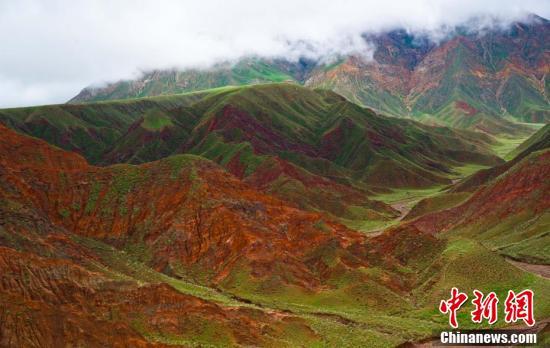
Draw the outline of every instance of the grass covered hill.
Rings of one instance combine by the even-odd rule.
[[[505,119],[513,119],[526,122],[548,122],[550,115],[547,76],[549,72],[548,61],[548,36],[550,32],[549,21],[532,15],[526,23],[513,23],[509,28],[490,30],[482,34],[472,33],[467,26],[457,29],[455,34],[438,45],[402,30],[371,37],[377,47],[372,62],[356,57],[346,57],[330,67],[321,67],[313,71],[306,85],[333,89],[351,100],[389,115],[407,116],[433,122],[494,133],[509,132],[510,125]]]
[[[354,211],[379,216],[392,216],[396,212],[385,205],[369,201],[367,197],[373,191],[394,187],[421,187],[450,183],[449,175],[454,167],[469,164],[493,165],[502,162],[488,147],[494,141],[486,135],[442,127],[430,127],[414,121],[383,117],[356,105],[330,91],[309,89],[291,84],[269,84],[241,87],[228,87],[176,96],[83,104],[74,104],[0,110],[0,122],[27,134],[42,138],[57,146],[80,153],[95,164],[142,163],[159,159],[174,154],[187,153],[206,157],[222,165],[235,175],[254,186],[307,209],[327,211],[337,216],[354,218]]]
[[[465,236],[481,241],[488,247],[506,256],[526,262],[550,264],[549,235],[550,219],[550,183],[548,179],[550,172],[550,135],[548,126],[545,126],[518,147],[517,155],[506,163],[492,168],[481,170],[457,184],[449,191],[438,196],[426,199],[417,206],[431,207],[439,200],[439,207],[432,210],[436,211],[420,214],[413,207],[413,214],[410,219],[420,215],[410,223],[428,233],[439,233],[444,232],[449,235]]]
[[[111,83],[104,87],[89,87],[82,90],[78,95],[71,99],[68,103],[92,102],[96,101],[135,98],[150,96],[170,95],[228,86],[237,86],[264,83],[291,81],[298,82],[303,80],[314,63],[305,59],[294,62],[287,61],[283,59],[272,59],[246,58],[234,63],[220,63],[211,68],[182,70],[160,70],[144,73],[138,80],[128,80]]]

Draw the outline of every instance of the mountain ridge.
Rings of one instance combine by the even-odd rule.
[[[489,148],[493,140],[483,134],[429,126],[410,120],[390,119],[353,104],[334,92],[310,89],[291,84],[268,84],[225,88],[189,95],[140,99],[131,101],[67,105],[0,110],[0,122],[25,133],[40,137],[60,147],[80,152],[94,164],[141,163],[157,160],[173,154],[186,153],[203,156],[220,164],[241,179],[306,209],[327,211],[338,216],[350,218],[358,214],[352,212],[354,206],[382,219],[397,214],[393,208],[367,199],[374,192],[393,187],[425,187],[437,184],[450,184],[452,168],[469,163],[492,165],[502,162]]]
[[[364,34],[365,40],[377,44],[372,60],[366,60],[359,55],[343,56],[328,64],[305,59],[294,61],[256,57],[244,58],[233,65],[226,63],[203,70],[169,70],[146,73],[141,79],[111,84],[105,89],[84,89],[81,94],[71,99],[70,103],[178,93],[230,85],[290,81],[312,87],[321,87],[334,90],[352,101],[386,114],[402,117],[410,117],[431,122],[492,133],[513,132],[514,125],[508,121],[549,122],[550,104],[548,98],[549,48],[546,39],[550,32],[550,22],[543,18],[531,16],[527,23],[513,22],[508,29],[488,30],[479,35],[460,28],[450,37],[436,44],[421,36],[402,30],[396,30],[376,35]]]

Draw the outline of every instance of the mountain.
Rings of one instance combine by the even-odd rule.
[[[511,152],[507,155],[515,159],[520,159],[533,152],[539,150],[550,147],[550,124],[546,124],[545,126],[540,129],[534,134],[522,143]]]
[[[550,109],[548,97],[549,48],[547,38],[550,34],[550,23],[545,19],[532,15],[524,22],[517,22],[505,29],[486,29],[480,32],[474,29],[481,24],[473,21],[455,29],[449,37],[437,43],[422,35],[399,30],[378,34],[365,34],[365,40],[376,46],[372,60],[359,55],[344,56],[330,62],[305,60],[293,62],[282,59],[246,58],[234,64],[220,64],[210,69],[156,71],[145,74],[137,80],[112,83],[104,88],[87,88],[69,102],[75,103],[187,92],[222,86],[269,82],[293,81],[314,88],[330,89],[357,103],[384,114],[402,117],[411,117],[432,124],[439,124],[481,131],[492,134],[526,132],[525,128],[509,121],[546,123],[550,121]]]
[[[504,255],[527,262],[549,264],[548,239],[550,200],[550,185],[547,179],[550,174],[550,129],[547,125],[518,147],[518,155],[504,164],[477,172],[454,186],[451,190],[440,197],[428,198],[418,204],[420,208],[414,209],[409,217],[414,219],[409,223],[422,230],[431,233],[444,233],[466,236],[480,240],[491,248],[497,250]],[[444,201],[448,204],[440,204],[433,212],[425,211],[427,206],[437,206],[436,201]],[[419,209],[425,210],[422,215],[414,211]]]
[[[40,140],[22,136],[2,127],[3,198],[8,206],[38,211],[52,223],[76,234],[104,241],[136,255],[150,266],[166,274],[184,276],[181,272],[185,265],[203,265],[209,272],[197,274],[204,282],[221,282],[237,264],[247,268],[251,262],[260,265],[267,260],[281,262],[277,268],[265,269],[264,276],[269,278],[273,272],[292,272],[287,267],[296,267],[301,270],[285,281],[307,287],[315,287],[315,278],[304,262],[304,245],[314,246],[329,243],[337,250],[355,240],[361,240],[361,235],[329,221],[322,214],[304,212],[286,205],[270,196],[261,193],[248,186],[216,164],[197,156],[179,155],[137,166],[122,164],[106,167],[92,167],[78,155],[52,147]]]
[[[359,277],[353,283],[358,286],[360,281],[379,284],[368,301],[381,303],[393,292],[380,282],[366,279],[358,269],[366,267],[366,260],[354,256],[347,250],[352,243],[364,241],[364,236],[326,219],[323,215],[303,212],[252,189],[214,163],[196,156],[180,155],[141,165],[90,166],[81,156],[55,148],[40,140],[21,135],[0,125],[0,192],[2,224],[0,231],[0,313],[2,320],[0,327],[2,345],[51,346],[72,342],[87,346],[124,345],[146,346],[157,345],[212,345],[295,346],[300,343],[318,344],[324,335],[322,330],[312,331],[313,324],[328,326],[331,321],[321,317],[309,323],[302,316],[272,308],[265,310],[251,302],[255,293],[272,298],[282,293],[323,298],[345,295],[344,288],[324,286],[330,277],[320,271],[352,273]],[[331,264],[325,264],[318,250],[330,251]],[[268,294],[262,289],[271,289],[277,293]]]
[[[2,346],[52,347],[69,344],[91,346],[133,346],[200,345],[231,346],[236,345],[293,346],[298,342],[285,333],[291,331],[298,337],[316,342],[319,338],[302,318],[274,310],[269,312],[236,300],[203,286],[167,275],[182,274],[182,264],[207,263],[222,257],[218,270],[223,275],[231,264],[264,249],[250,233],[274,233],[278,236],[285,236],[260,221],[274,214],[288,221],[288,238],[295,234],[295,224],[308,221],[295,215],[301,213],[283,206],[272,207],[277,202],[264,196],[250,197],[255,194],[214,164],[191,156],[179,156],[140,167],[120,166],[101,168],[89,166],[81,156],[52,147],[40,140],[20,135],[1,126],[0,147],[0,215],[3,223],[0,229],[0,342]],[[209,195],[224,195],[214,206],[198,206],[194,211],[188,203],[201,190],[207,190]],[[331,223],[325,223],[323,231],[312,229],[322,240],[334,237]],[[236,227],[242,220],[252,222],[247,231]],[[183,217],[196,213],[196,218],[188,227]],[[237,190],[237,199],[223,194],[223,190]],[[202,235],[215,222],[220,228]],[[274,243],[265,238],[262,243]],[[292,262],[282,266],[294,267]],[[305,242],[308,233],[302,233]],[[208,178],[200,179],[204,173]]]
[[[469,294],[475,289],[504,299],[509,291],[534,290],[538,340],[548,342],[546,328],[550,312],[550,237],[550,125],[524,125],[520,122],[548,122],[548,21],[533,16],[528,23],[515,23],[506,30],[473,31],[480,23],[470,22],[439,43],[399,30],[364,37],[377,45],[372,61],[358,55],[327,61],[250,58],[209,69],[154,71],[135,81],[125,81],[85,90],[69,104],[0,109],[0,347],[169,347],[382,347],[413,346],[448,328],[448,317],[437,309],[453,287]],[[468,300],[457,316],[462,330],[511,327],[501,319],[495,326],[469,321],[473,304]]]
[[[373,202],[367,198],[372,192],[394,187],[427,187],[436,184],[450,184],[453,168],[467,164],[493,165],[503,162],[488,149],[493,140],[482,134],[439,127],[430,127],[413,121],[382,117],[350,102],[333,92],[309,89],[291,84],[268,84],[240,87],[229,87],[177,96],[72,105],[62,105],[0,110],[0,121],[15,129],[44,139],[60,147],[81,153],[93,163],[102,164],[149,162],[174,154],[185,153],[203,156],[220,164],[252,186],[291,202],[303,209],[327,211],[337,216],[352,219],[359,213],[382,219],[396,215],[396,211],[380,202]]]
[[[460,127],[469,126],[485,131],[507,127],[500,116],[527,122],[549,122],[550,112],[546,77],[548,73],[548,37],[550,33],[550,23],[542,18],[532,16],[528,23],[515,23],[507,30],[491,30],[482,34],[468,32],[468,28],[458,28],[456,34],[436,45],[427,40],[401,30],[371,37],[377,46],[373,61],[348,56],[329,68],[322,67],[313,72],[307,82],[308,86],[329,88],[360,104],[367,105],[386,114],[413,117]]]
[[[531,154],[511,167],[499,176],[477,190],[464,202],[454,207],[436,213],[424,215],[411,223],[422,230],[431,231],[452,231],[456,234],[472,236],[505,255],[528,262],[549,264],[550,260],[547,248],[549,242],[547,230],[550,225],[548,217],[550,188],[547,178],[550,173],[550,150],[546,149]]]
[[[490,168],[481,170],[472,175],[456,185],[451,189],[455,192],[471,191],[476,189],[494,179],[508,170],[524,158],[528,156],[532,153],[539,150],[543,150],[550,147],[550,125],[546,125],[518,146],[515,150],[510,153],[513,157],[511,160],[503,164]]]
[[[447,189],[420,200],[398,225],[388,228],[371,239],[372,257],[380,263],[390,260],[403,266],[421,270],[411,280],[413,297],[418,305],[432,303],[435,311],[437,299],[445,296],[453,286],[467,292],[484,287],[496,292],[499,299],[506,296],[506,288],[526,289],[521,283],[533,281],[542,283],[529,285],[539,296],[539,313],[546,313],[550,307],[544,304],[549,300],[545,289],[548,285],[548,266],[550,262],[549,241],[550,213],[550,184],[547,179],[550,174],[550,148],[548,142],[548,127],[525,142],[524,150],[511,161],[487,170],[480,171]],[[470,191],[456,190],[467,183]],[[519,269],[526,271],[531,274],[513,274]],[[436,237],[430,243],[428,236]],[[548,314],[540,314],[540,318],[545,318]],[[429,317],[430,312],[420,312]]]
[[[371,237],[342,226],[323,213],[305,212],[253,188],[211,161],[192,155],[177,155],[138,165],[120,164],[100,167],[89,165],[83,157],[50,145],[43,141],[0,126],[0,215],[2,222],[0,229],[0,337],[4,346],[54,346],[70,344],[90,346],[235,346],[366,346],[374,344],[387,347],[428,336],[447,326],[447,319],[432,312],[447,290],[447,282],[466,290],[473,285],[480,290],[516,288],[533,288],[541,299],[536,314],[546,317],[550,310],[544,303],[549,284],[542,279],[529,276],[481,246],[467,245],[468,257],[475,256],[476,268],[466,266],[463,254],[456,255],[457,244],[409,225]],[[497,266],[501,273],[489,276],[477,270]]]
[[[173,69],[169,70],[157,70],[145,73],[139,78],[135,80],[126,80],[108,84],[104,87],[87,87],[78,94],[68,102],[73,103],[132,98],[175,94],[235,85],[236,86],[271,82],[304,81],[306,74],[316,63],[307,59],[301,59],[296,62],[278,59],[245,58],[233,63],[220,63],[210,68],[182,70]]]

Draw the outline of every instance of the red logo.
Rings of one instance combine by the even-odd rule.
[[[505,303],[504,313],[506,323],[514,323],[521,319],[529,326],[535,325],[534,312],[534,294],[532,290],[526,289],[516,294],[513,290],[509,290]],[[474,298],[472,302],[474,309],[471,313],[471,320],[475,323],[481,323],[485,318],[491,326],[498,320],[498,306],[499,300],[495,292],[490,292],[486,297],[480,290],[473,290]],[[455,286],[451,290],[451,297],[440,302],[439,309],[441,313],[449,315],[449,323],[451,327],[458,328],[457,316],[457,312],[468,299],[468,295],[459,291]]]
[[[528,326],[533,326],[535,323],[533,312],[533,303],[534,295],[533,291],[529,290],[525,290],[517,294],[515,294],[513,290],[509,290],[508,295],[505,302],[505,321],[508,323],[515,322],[521,318]]]
[[[498,317],[497,306],[499,300],[494,292],[489,293],[485,299],[483,293],[477,290],[473,291],[475,298],[472,302],[476,308],[471,312],[472,321],[475,323],[481,323],[483,318],[488,319],[488,323],[492,325],[496,322]]]
[[[459,292],[457,288],[453,287],[451,291],[451,298],[446,301],[442,300],[440,304],[439,309],[443,314],[449,313],[449,321],[450,325],[454,328],[458,328],[458,324],[456,314],[459,308],[465,303],[468,298],[468,296],[464,293]]]

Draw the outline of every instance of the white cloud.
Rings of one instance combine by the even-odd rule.
[[[550,15],[550,2],[531,0],[417,0],[358,1],[290,0],[267,1],[253,0],[199,0],[160,0],[155,1],[125,0],[82,1],[76,0],[0,0],[0,107],[63,102],[75,95],[83,87],[93,83],[131,77],[141,70],[156,68],[204,66],[220,60],[229,60],[250,54],[284,56],[302,54],[307,46],[307,54],[318,56],[351,52],[369,55],[373,50],[360,39],[361,32],[376,32],[397,27],[430,33],[436,38],[442,26],[452,27],[476,16],[492,15],[502,23],[521,18],[530,12],[546,17]]]

